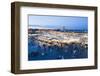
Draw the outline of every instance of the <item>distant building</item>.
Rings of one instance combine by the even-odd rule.
[[[65,32],[66,30],[65,26],[61,26],[61,31]]]

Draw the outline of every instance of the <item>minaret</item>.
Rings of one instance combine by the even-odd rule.
[[[65,26],[63,26],[62,25],[61,30],[65,32]]]

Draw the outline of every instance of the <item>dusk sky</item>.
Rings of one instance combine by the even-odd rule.
[[[35,29],[36,28],[41,28],[56,29],[60,29],[63,25],[65,28],[66,29],[79,29],[79,30],[83,29],[87,30],[88,28],[88,17],[84,17],[70,16],[51,16],[37,15],[29,15],[28,20],[29,18],[29,24],[28,22],[29,27],[31,27]]]

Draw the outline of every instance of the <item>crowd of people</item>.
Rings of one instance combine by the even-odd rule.
[[[59,59],[68,59],[83,58],[87,58],[88,56],[88,45],[84,45],[76,43],[67,44],[65,43],[66,44],[62,43],[56,43],[56,44],[52,42],[53,43],[48,43],[40,41],[39,41],[33,37],[29,37],[28,40],[28,59],[31,60],[44,60]]]

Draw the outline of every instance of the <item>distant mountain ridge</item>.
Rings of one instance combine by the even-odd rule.
[[[63,25],[29,25],[28,28],[35,29],[55,29],[63,31],[63,30],[66,31],[76,31],[74,30],[78,31],[82,31],[80,30],[84,31],[88,31],[88,29],[82,28],[70,28]]]

